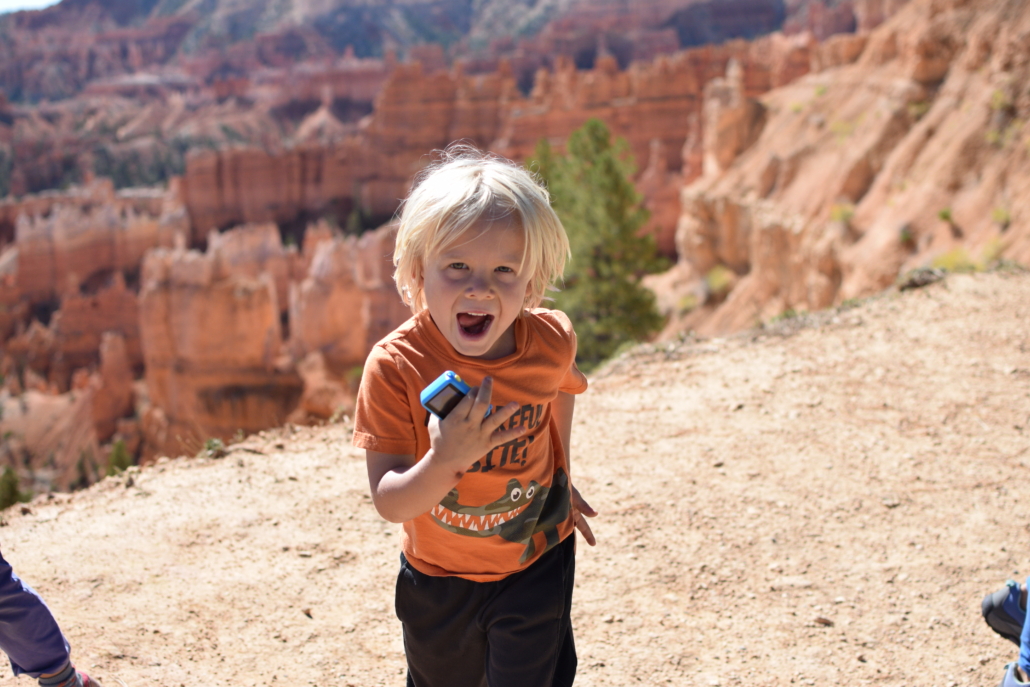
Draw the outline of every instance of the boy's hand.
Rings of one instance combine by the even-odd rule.
[[[461,475],[473,464],[492,449],[525,433],[529,429],[525,424],[509,429],[502,429],[520,407],[515,401],[500,408],[495,408],[489,416],[485,416],[490,405],[492,390],[492,378],[487,376],[479,387],[473,387],[442,421],[435,414],[431,416],[428,428],[434,462],[452,469]]]
[[[577,489],[573,486],[571,490],[571,505],[573,513],[574,524],[589,545],[596,546],[596,540],[588,523],[584,517],[596,517],[597,513],[584,499],[580,494]]]

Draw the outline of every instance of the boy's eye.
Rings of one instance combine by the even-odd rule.
[[[511,268],[506,266],[501,266],[497,268],[496,269],[496,270],[502,272],[512,273],[515,271]]]
[[[448,268],[451,269],[462,270],[467,268],[466,263],[457,262],[448,264]]]

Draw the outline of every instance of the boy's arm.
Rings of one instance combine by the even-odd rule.
[[[439,469],[439,464],[428,460],[416,461],[414,455],[395,455],[366,450],[366,462],[372,498],[376,509],[385,520],[398,523],[410,520],[433,508],[462,477],[453,470]]]
[[[557,398],[552,403],[552,412],[555,418],[567,463],[571,471],[571,435],[575,401],[575,395],[559,391]],[[571,490],[571,499],[575,525],[589,545],[593,546],[597,543],[588,523],[582,516],[593,517],[598,514],[583,498],[574,485]]]
[[[437,505],[458,482],[473,463],[494,448],[525,433],[528,429],[525,425],[504,429],[505,424],[520,407],[513,401],[487,415],[492,393],[492,379],[487,377],[480,387],[474,387],[442,421],[433,414],[429,423],[430,448],[420,461],[413,455],[398,455],[366,450],[366,463],[373,502],[380,515],[390,522],[405,522],[425,513]]]

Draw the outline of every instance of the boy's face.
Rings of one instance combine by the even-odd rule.
[[[431,315],[437,326],[456,351],[463,355],[486,359],[497,359],[515,352],[514,323],[523,308],[532,275],[522,269],[525,238],[521,229],[505,221],[497,223],[481,223],[474,226],[426,260],[423,279],[424,295]]]

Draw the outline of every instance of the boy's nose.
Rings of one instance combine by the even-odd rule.
[[[479,277],[474,277],[470,280],[466,290],[466,295],[478,298],[488,297],[493,294],[491,287],[487,279]]]

